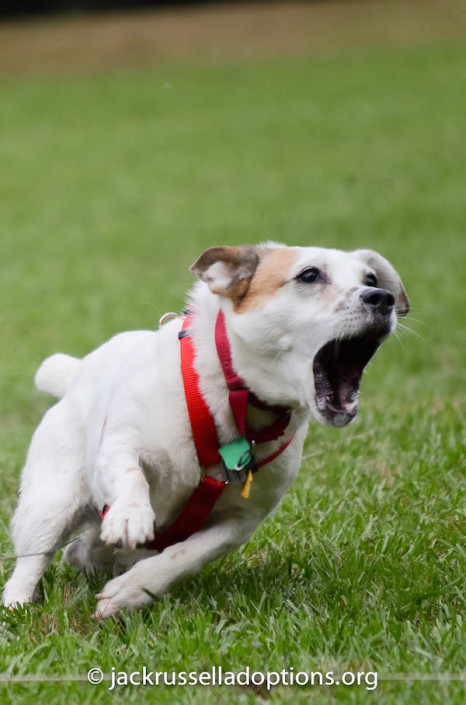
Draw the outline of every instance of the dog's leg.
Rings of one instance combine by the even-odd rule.
[[[18,557],[13,574],[4,588],[3,602],[7,606],[26,603],[33,599],[36,587],[54,553],[77,525],[90,501],[89,491],[83,478],[82,465],[82,442],[73,423],[73,415],[63,401],[48,411],[33,437],[23,472],[19,502],[12,524],[12,531],[15,553]]]
[[[166,549],[160,554],[140,561],[124,574],[108,582],[101,593],[97,595],[98,604],[94,617],[99,618],[108,617],[123,607],[140,607],[151,602],[152,596],[159,597],[166,593],[178,582],[199,572],[205,564],[247,542],[255,529],[263,517],[258,517],[255,522],[250,515],[247,517],[226,519],[189,537],[186,541],[177,544]]]
[[[92,481],[94,496],[110,507],[104,517],[100,538],[105,544],[125,548],[135,549],[138,545],[154,538],[154,529],[155,515],[150,502],[149,486],[139,462],[138,453],[132,449],[137,446],[134,438],[122,436],[121,426],[105,429],[105,438],[98,455]]]

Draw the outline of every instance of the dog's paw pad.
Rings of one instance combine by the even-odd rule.
[[[154,538],[154,529],[155,515],[151,505],[130,506],[121,504],[117,502],[108,511],[103,520],[101,535],[101,539],[105,544],[114,546],[118,548],[125,548],[134,549],[138,546]]]

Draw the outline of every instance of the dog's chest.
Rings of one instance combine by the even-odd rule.
[[[151,503],[156,515],[156,521],[159,528],[169,524],[181,509],[188,499],[194,488],[198,485],[201,475],[200,467],[196,461],[194,447],[190,448],[190,444],[184,444],[170,451],[161,447],[156,450],[140,451],[140,459],[150,490]]]

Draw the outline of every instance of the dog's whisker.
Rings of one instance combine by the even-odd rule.
[[[405,325],[399,323],[398,326],[402,330],[397,332],[399,332],[399,334],[406,333],[412,334],[424,342],[427,342],[425,337],[420,334],[416,331],[412,329]]]
[[[399,330],[397,333],[396,329],[393,333],[395,339],[400,345],[403,350],[404,352],[405,350],[405,346],[404,346]]]
[[[429,325],[429,324],[422,320],[417,318],[413,317],[410,315],[408,320],[409,320],[410,324],[412,322],[417,324],[422,325],[426,327],[431,329],[433,327]]]

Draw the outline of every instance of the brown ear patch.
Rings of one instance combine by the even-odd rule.
[[[231,271],[239,276],[244,275],[249,276],[254,272],[258,262],[258,255],[255,247],[248,245],[236,246],[214,246],[207,249],[196,261],[190,268],[190,271],[197,276],[203,278],[210,267],[220,261],[224,263]]]
[[[299,256],[297,252],[291,248],[284,247],[282,248],[276,248],[264,249],[258,266],[246,292],[235,304],[235,309],[237,313],[243,313],[263,306],[266,302],[274,297],[281,288],[289,279],[291,269],[296,262]]]
[[[259,262],[259,253],[258,248],[249,245],[237,246],[239,247],[215,246],[205,251],[191,267],[190,271],[208,284],[212,292],[230,298],[236,303],[244,297]]]

